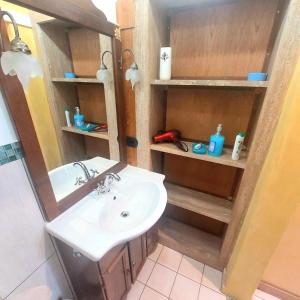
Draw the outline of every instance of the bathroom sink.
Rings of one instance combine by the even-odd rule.
[[[46,224],[46,228],[49,233],[67,244],[93,261],[98,261],[111,249],[115,246],[133,239],[141,235],[150,229],[158,220],[161,216],[166,206],[167,200],[167,193],[163,183],[164,175],[159,174],[131,166],[128,166],[119,173],[121,181],[113,183],[109,192],[104,194],[98,194],[95,190],[51,222]]]
[[[111,194],[112,200],[108,201],[106,206],[104,207],[99,215],[98,225],[100,229],[112,234],[121,233],[131,230],[143,223],[143,222],[149,218],[157,206],[160,198],[159,195],[160,191],[157,185],[151,182],[143,182],[136,185],[132,184],[127,187],[123,188],[116,187]]]
[[[80,167],[76,166],[74,168],[73,163],[70,163],[57,168],[52,170],[48,173],[51,183],[57,202],[61,201],[65,197],[80,187],[81,186],[75,185],[76,178],[81,177],[85,178],[83,172]],[[104,159],[100,157],[96,157],[89,160],[83,161],[89,170],[94,169],[101,173],[110,168],[118,162],[116,161]]]

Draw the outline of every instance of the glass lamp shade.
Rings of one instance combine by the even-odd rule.
[[[9,75],[12,76],[17,75],[18,78],[22,85],[24,90],[27,91],[28,86],[30,79],[38,76],[43,77],[42,69],[36,59],[30,55],[19,52],[7,51],[2,53],[1,60],[1,66],[3,71],[5,75]]]
[[[105,64],[101,65],[99,70],[98,70],[96,74],[96,78],[101,82],[103,83],[107,83],[107,82],[111,81],[112,77],[111,74],[105,65],[103,65]]]
[[[136,65],[137,64],[132,64],[129,69],[128,68],[125,74],[125,78],[126,80],[131,82],[132,89],[134,88],[135,84],[139,82],[139,74],[138,69]]]

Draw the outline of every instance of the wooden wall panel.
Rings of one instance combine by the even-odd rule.
[[[134,5],[133,0],[118,0],[116,5],[117,17],[118,23],[121,29],[126,29],[134,27],[134,12],[133,14],[134,9]]]
[[[123,56],[123,92],[125,104],[126,124],[126,135],[132,137],[136,137],[135,95],[135,91],[131,89],[131,83],[125,80],[125,72],[130,66],[133,62],[132,56],[126,51]],[[134,5],[133,0],[117,0],[117,19],[121,29],[122,49],[127,49],[125,48],[133,49],[134,20]],[[127,160],[128,164],[133,165],[137,165],[137,152],[136,148],[127,147]]]
[[[173,14],[171,18],[171,35],[170,42],[173,49],[172,78],[245,78],[248,72],[255,71],[261,71],[265,69],[264,64],[267,57],[270,39],[272,30],[277,13],[277,9],[279,0],[247,0],[231,3],[179,11]]]
[[[86,154],[87,158],[93,158],[97,156],[103,157],[108,159],[110,158],[109,145],[108,141],[91,137],[84,137],[86,150]]]
[[[100,59],[101,61],[100,52],[99,33],[86,29],[79,28],[81,29],[73,29],[69,30],[69,38],[72,57],[74,72],[79,77],[96,77],[96,73],[100,66]]]
[[[175,128],[180,130],[184,138],[203,141],[208,143],[211,134],[215,133],[218,123],[223,124],[223,133],[226,145],[233,145],[238,131],[247,131],[255,98],[254,92],[247,92],[239,90],[219,89],[185,89],[169,88],[168,93],[166,129],[173,129]]]
[[[106,110],[105,102],[104,89],[103,85],[89,84],[79,84],[77,87],[79,102],[82,114],[85,115],[86,122],[87,121],[105,123],[107,123]]]
[[[177,184],[219,196],[228,198],[230,199],[234,193],[234,189],[238,176],[238,170],[235,168],[198,160],[172,155],[166,154],[164,158],[164,173],[166,176],[166,180],[172,183]]]
[[[190,225],[206,232],[222,237],[223,234],[226,227],[226,224],[216,220],[207,217],[193,212],[188,210],[183,209],[170,204],[167,204],[166,210],[164,212],[164,216],[174,219],[185,224]]]

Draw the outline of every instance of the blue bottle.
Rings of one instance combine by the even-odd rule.
[[[80,109],[79,107],[75,107],[74,123],[74,125],[75,127],[80,129],[81,128],[84,126],[84,115],[80,114]]]
[[[208,155],[218,157],[222,155],[223,148],[225,139],[223,135],[221,135],[222,128],[222,124],[219,124],[217,128],[217,130],[216,134],[210,136],[210,142],[208,150]]]

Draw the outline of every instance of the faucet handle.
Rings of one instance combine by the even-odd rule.
[[[110,191],[110,187],[105,185],[104,181],[100,181],[102,182],[98,183],[96,189],[93,190],[96,191],[98,195],[105,193]]]
[[[85,181],[81,178],[83,177],[76,177],[76,180],[74,185],[81,185],[85,183]]]
[[[93,178],[97,175],[95,174],[99,175],[99,174],[98,170],[94,169],[90,169],[91,174],[92,172],[92,178]]]
[[[120,181],[121,179],[121,178],[118,174],[114,173],[110,173],[106,174],[106,175],[111,177],[117,181]]]

